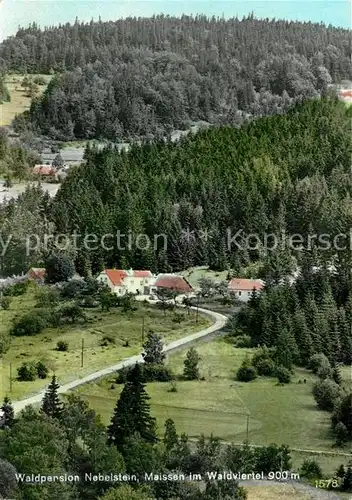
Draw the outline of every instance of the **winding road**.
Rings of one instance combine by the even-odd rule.
[[[212,318],[214,322],[212,325],[207,328],[195,333],[174,341],[166,345],[164,349],[164,353],[169,353],[174,352],[194,343],[199,340],[210,340],[217,336],[219,331],[225,326],[228,318],[222,314],[202,308],[198,308],[199,312]],[[60,387],[58,392],[65,393],[81,385],[88,383],[117,371],[124,367],[128,367],[138,362],[143,362],[142,355],[137,355],[125,359],[114,365],[92,373],[84,377],[75,380]],[[46,390],[44,390],[39,393],[31,397],[21,400],[13,402],[14,411],[17,413],[22,410],[28,405],[34,405],[40,403]],[[191,308],[192,309],[197,310],[196,306]]]

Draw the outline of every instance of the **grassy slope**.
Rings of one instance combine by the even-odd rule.
[[[92,372],[114,364],[123,359],[141,352],[141,343],[142,319],[144,315],[145,327],[145,334],[151,329],[163,336],[164,340],[168,342],[195,332],[209,325],[210,319],[200,316],[197,324],[195,320],[195,312],[184,316],[184,320],[179,324],[172,321],[174,314],[168,311],[165,316],[162,311],[150,306],[138,303],[138,311],[124,314],[120,309],[113,310],[109,313],[101,313],[99,309],[86,310],[93,321],[88,324],[58,329],[48,329],[34,337],[13,337],[10,349],[1,361],[0,368],[0,397],[4,396],[9,390],[10,361],[12,365],[12,377],[16,376],[18,367],[22,362],[41,359],[56,373],[61,384],[68,382]],[[8,331],[11,326],[12,318],[16,315],[21,316],[35,305],[34,291],[30,291],[27,295],[14,298],[9,311],[0,311],[0,330]],[[12,385],[12,391],[9,396],[15,400],[37,391],[47,385],[47,380],[38,380],[34,382],[19,382],[15,380]],[[105,347],[98,345],[105,334],[115,337],[115,344]],[[59,340],[63,340],[69,343],[69,352],[59,352],[55,350],[56,345]],[[84,367],[81,369],[81,355],[82,337],[84,341]],[[122,346],[128,339],[129,347]]]
[[[23,78],[23,75],[7,75],[6,78],[5,83],[10,93],[11,98],[11,102],[6,102],[0,105],[0,126],[6,126],[10,125],[15,116],[30,108],[31,100],[26,94],[25,90],[20,84]],[[32,79],[36,76],[42,76],[49,82],[51,78],[51,75],[31,75]],[[39,88],[39,95],[44,92],[46,86],[42,84]]]
[[[317,410],[311,392],[314,379],[308,371],[301,369],[297,370],[293,382],[286,386],[276,386],[275,379],[258,379],[250,383],[238,383],[234,381],[234,375],[248,349],[236,349],[222,340],[199,345],[198,350],[202,357],[201,366],[201,374],[207,380],[190,382],[183,381],[177,382],[178,393],[169,392],[169,384],[157,383],[148,384],[148,392],[151,397],[152,414],[157,418],[159,428],[162,433],[165,418],[173,418],[179,431],[194,437],[203,433],[208,436],[212,433],[227,441],[242,442],[246,439],[246,413],[250,411],[249,428],[249,441],[254,444],[286,443],[295,448],[332,451],[329,434],[330,414]],[[121,387],[110,389],[112,378],[83,386],[78,390],[96,411],[101,414],[105,423],[109,421]],[[344,459],[340,457],[321,457],[321,462],[327,473],[331,473]],[[185,352],[170,356],[169,362],[176,373],[181,373]],[[297,467],[309,455],[294,454],[294,462]],[[297,383],[305,378],[308,384]]]
[[[217,282],[226,281],[228,272],[227,270],[218,272],[210,270],[207,266],[198,266],[184,270],[181,274],[188,280],[192,287],[198,288],[199,284],[199,280],[202,278],[207,278]],[[240,273],[241,277],[248,277],[248,278],[257,276],[259,267],[258,264],[252,264],[252,265],[242,269]]]

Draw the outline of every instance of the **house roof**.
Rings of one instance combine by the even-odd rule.
[[[257,290],[261,290],[264,286],[262,281],[257,279],[257,280],[250,279],[232,278],[230,281],[228,286],[230,290],[235,291],[252,291],[253,289]]]
[[[137,270],[133,271],[133,276],[136,277],[151,277],[152,275],[151,271],[149,270]]]
[[[345,89],[347,90],[342,90],[340,91],[340,95],[342,95],[344,97],[352,97],[352,90],[350,89]]]
[[[126,271],[122,270],[109,269],[105,269],[104,271],[106,275],[110,280],[114,286],[120,286],[122,285],[122,281],[128,274]]]
[[[157,276],[154,286],[161,288],[166,288],[176,290],[180,292],[184,292],[185,293],[190,292],[193,290],[191,286],[188,282],[184,277],[170,274],[162,274]]]
[[[35,278],[39,278],[41,279],[45,277],[46,273],[46,269],[44,268],[38,268],[32,267],[28,272],[27,274],[31,277]]]
[[[48,165],[35,165],[32,170],[33,173],[43,175],[53,175],[55,174],[55,170],[52,166]]]

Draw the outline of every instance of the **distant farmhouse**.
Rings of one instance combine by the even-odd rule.
[[[44,281],[46,273],[46,269],[44,268],[40,268],[32,267],[27,273],[27,275],[28,279],[41,282]]]
[[[257,292],[261,292],[264,287],[264,281],[257,279],[250,279],[232,278],[229,282],[228,287],[229,291],[235,295],[241,302],[248,302],[252,295],[254,290]]]
[[[156,276],[149,270],[132,270],[106,269],[98,275],[97,280],[102,283],[107,284],[112,293],[122,296],[128,293],[143,295],[150,295],[162,289],[172,290],[182,294],[187,294],[192,293],[193,289],[184,277],[173,274],[160,274]]]

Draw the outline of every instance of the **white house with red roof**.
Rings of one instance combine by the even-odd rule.
[[[152,285],[155,280],[155,277],[150,270],[135,270],[131,269],[127,270],[111,269],[106,269],[98,275],[97,280],[109,286],[112,293],[122,296],[128,293],[143,295],[149,295]]]
[[[261,292],[264,286],[264,282],[259,279],[252,279],[232,278],[229,282],[228,287],[229,291],[237,296],[238,299],[243,302],[247,302],[252,295],[254,290],[257,292]]]

